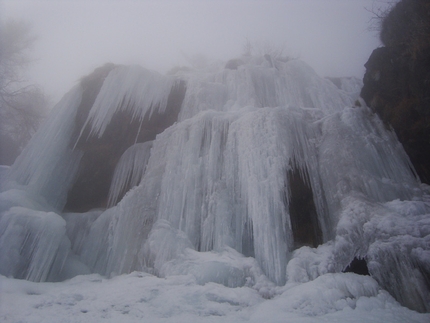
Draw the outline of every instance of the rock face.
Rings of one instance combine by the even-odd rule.
[[[290,219],[294,238],[295,248],[299,248],[303,246],[309,246],[315,248],[322,243],[322,232],[318,220],[317,213],[312,190],[309,184],[308,174],[301,172],[295,168],[288,173],[290,192],[290,198],[289,207]]]
[[[185,93],[185,81],[178,82],[172,87],[164,113],[155,112],[151,114],[146,114],[142,121],[133,117],[132,110],[128,106],[130,102],[122,102],[123,107],[114,114],[112,121],[105,130],[102,136],[91,136],[89,127],[85,125],[89,112],[94,103],[106,77],[115,65],[107,64],[97,69],[90,75],[82,79],[81,84],[83,88],[82,100],[75,119],[75,130],[71,144],[75,144],[74,148],[83,152],[76,181],[68,194],[65,210],[72,212],[84,212],[94,208],[105,208],[107,204],[108,194],[115,168],[122,154],[133,144],[147,142],[155,139],[156,135],[162,132],[176,121]]]
[[[380,37],[385,46],[374,50],[366,64],[366,71],[363,81],[364,85],[361,94],[366,103],[375,111],[388,126],[392,126],[410,158],[422,182],[430,183],[430,2],[422,0],[403,0],[396,4],[383,20]]]

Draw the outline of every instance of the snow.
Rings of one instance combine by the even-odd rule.
[[[363,322],[418,323],[429,322],[430,314],[421,314],[402,307],[371,278],[352,274],[330,274],[322,276],[312,282],[275,289],[271,299],[264,298],[257,290],[247,287],[231,288],[215,283],[198,284],[192,275],[170,276],[162,279],[144,272],[135,272],[108,279],[96,274],[81,276],[59,283],[37,283],[0,276],[0,320],[5,323],[68,322],[198,322],[278,322],[308,323],[326,322],[359,323]]]
[[[353,79],[342,79],[340,89],[332,82],[317,75],[309,66],[298,60],[283,62],[267,56],[247,59],[236,70],[212,68],[166,76],[135,66],[114,68],[106,78],[82,128],[74,129],[77,110],[81,103],[83,89],[78,84],[59,102],[50,118],[10,168],[0,170],[5,181],[0,195],[0,274],[16,279],[2,277],[2,319],[13,322],[87,321],[135,321],[143,319],[154,321],[285,321],[286,316],[293,322],[360,322],[364,321],[423,322],[430,320],[428,314],[419,314],[402,306],[429,312],[430,297],[426,275],[430,272],[430,189],[419,183],[408,157],[394,134],[364,105],[354,107],[360,83]],[[180,80],[186,81],[186,92],[177,122],[157,135],[152,142],[136,143],[127,149],[117,164],[110,189],[108,207],[81,213],[62,213],[67,194],[73,184],[82,154],[75,146],[77,133],[101,136],[116,112],[126,109],[139,121],[152,113],[164,113],[171,88]],[[295,197],[290,185],[290,173],[298,172],[312,193],[322,244],[315,248],[308,246],[296,247],[289,207]],[[371,278],[342,272],[354,258],[366,259]],[[22,307],[15,306],[14,299],[21,299]],[[19,281],[17,277],[41,283]]]

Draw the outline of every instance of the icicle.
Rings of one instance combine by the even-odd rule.
[[[128,148],[124,153],[118,163],[115,170],[109,192],[108,207],[111,207],[116,204],[118,200],[128,189],[138,185],[144,174],[145,168],[150,155],[150,150],[152,146],[152,140],[151,142],[139,143]]]
[[[114,68],[105,79],[102,87],[89,113],[87,120],[82,128],[81,135],[87,126],[91,129],[89,135],[101,136],[117,110],[129,110],[134,118],[143,119],[145,115],[151,116],[156,109],[158,113],[163,113],[166,107],[168,96],[174,84],[175,80],[172,78],[164,76],[156,72],[150,71],[138,66],[133,66],[127,67],[122,66]]]

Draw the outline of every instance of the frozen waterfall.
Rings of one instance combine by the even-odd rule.
[[[59,280],[91,272],[109,276],[136,271],[144,271],[161,276],[192,274],[202,283],[213,281],[233,287],[307,282],[327,273],[341,272],[356,258],[365,259],[371,275],[403,304],[420,311],[430,311],[430,247],[430,200],[428,187],[420,183],[407,156],[395,135],[362,103],[357,105],[360,81],[346,78],[338,88],[331,80],[319,77],[309,66],[298,60],[281,61],[267,55],[263,57],[244,57],[237,69],[221,68],[195,71],[183,70],[167,76],[135,66],[112,66],[93,77],[98,85],[92,87],[81,82],[58,103],[50,118],[32,139],[22,154],[6,173],[0,197],[0,274],[37,281]],[[70,197],[78,182],[84,187],[92,182],[85,174],[97,176],[98,169],[104,172],[99,178],[103,190],[88,210],[78,212],[72,206],[80,203],[79,194],[71,204]],[[97,156],[101,162],[85,173],[85,169]]]

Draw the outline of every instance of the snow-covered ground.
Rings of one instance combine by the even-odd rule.
[[[67,281],[55,283],[37,283],[0,276],[0,321],[5,323],[68,322],[221,322],[344,322],[389,322],[426,323],[430,322],[430,314],[421,314],[400,306],[386,291],[380,289],[375,280],[368,276],[360,276],[352,273],[326,274],[308,283],[272,288],[273,296],[269,299],[263,298],[259,292],[252,288],[246,287],[230,288],[215,283],[197,284],[195,278],[189,275],[160,278],[141,272],[135,272],[108,279],[96,274],[79,276]]]

